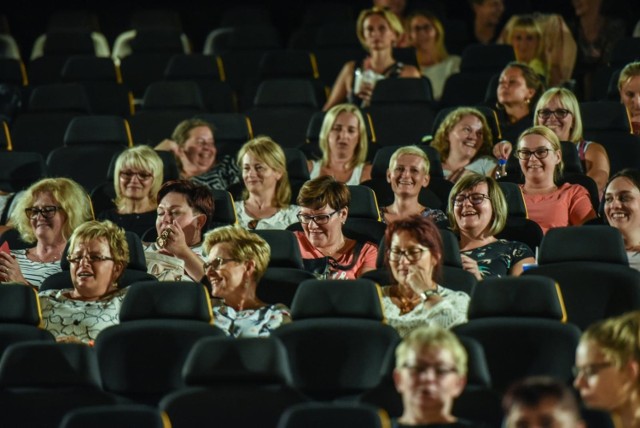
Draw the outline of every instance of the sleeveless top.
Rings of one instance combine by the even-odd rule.
[[[404,64],[401,62],[395,62],[392,64],[380,74],[377,74],[378,79],[389,78],[397,78],[401,75]],[[360,69],[362,72],[365,69],[356,67],[354,70],[351,91],[348,95],[348,102],[360,106],[363,104],[363,99],[362,99],[355,95],[356,70]]]
[[[343,184],[350,185],[359,185],[361,181],[361,177],[365,164],[361,163],[356,166],[353,171],[351,176],[348,181]],[[313,160],[312,163],[312,169],[310,173],[310,179],[316,178],[320,175],[321,167],[321,160]]]

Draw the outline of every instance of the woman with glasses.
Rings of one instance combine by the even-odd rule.
[[[213,125],[204,120],[195,118],[182,121],[178,124],[173,133],[171,139],[167,139],[155,146],[155,150],[163,150],[173,152],[178,163],[181,179],[192,179],[213,189],[219,189],[223,190],[240,181],[240,174],[236,162],[232,156],[225,156],[218,158],[215,143]]]
[[[411,13],[406,19],[410,43],[415,49],[415,53],[422,75],[428,78],[431,83],[434,100],[439,101],[442,95],[445,82],[450,75],[460,71],[461,56],[455,55],[450,55],[447,51],[445,44],[445,37],[444,26],[437,16],[428,10],[419,10]]]
[[[348,207],[351,196],[348,187],[331,176],[322,176],[306,182],[300,190],[297,200],[300,210],[298,218],[303,230],[294,232],[297,238],[306,270],[313,272],[318,278],[327,279],[354,279],[366,272],[376,268],[377,246],[370,242],[361,242],[346,237],[343,233],[342,228],[348,216]]]
[[[117,157],[114,174],[114,187],[116,195],[115,208],[99,213],[98,220],[109,220],[126,230],[134,232],[141,237],[155,225],[157,201],[156,196],[163,182],[163,162],[157,153],[151,147],[142,145],[125,150]]]
[[[533,124],[533,108],[544,90],[542,79],[533,69],[524,63],[516,62],[510,62],[501,72],[498,83],[496,111],[503,141],[516,141],[519,134]]]
[[[256,289],[267,268],[270,257],[270,248],[266,241],[258,235],[238,226],[225,226],[214,229],[204,236],[204,251],[207,255],[204,270],[212,291],[212,304],[216,327],[223,329],[231,337],[262,337],[269,336],[271,331],[283,324],[291,321],[289,308],[282,304],[269,304],[262,301],[256,296]]]
[[[467,322],[467,312],[470,296],[463,292],[450,290],[438,284],[441,273],[443,253],[441,233],[431,219],[417,215],[388,224],[385,234],[385,246],[388,250],[385,258],[391,272],[394,284],[382,287],[384,313],[388,323],[404,336],[417,327],[427,325],[437,325],[444,328],[448,328]]]
[[[431,145],[440,153],[445,178],[454,183],[464,175],[471,172],[487,175],[493,175],[497,166],[497,161],[491,154],[493,145],[491,131],[483,114],[478,109],[467,107],[459,107],[447,114],[438,129]]]
[[[241,170],[245,188],[242,200],[235,203],[235,208],[239,223],[243,227],[250,229],[285,229],[290,225],[298,221],[296,216],[300,208],[295,205],[291,205],[291,189],[287,172],[285,155],[281,147],[267,136],[261,136],[247,142],[240,149],[237,156],[238,164]]]
[[[214,210],[214,201],[213,196],[209,188],[188,180],[177,180],[164,183],[158,193],[158,201],[156,224],[156,231],[158,236],[155,242],[146,244],[145,249],[148,271],[161,280],[171,280],[200,281],[204,275],[202,264],[204,257],[202,250],[202,235],[209,227]]]
[[[484,424],[473,422],[456,417],[452,414],[454,401],[465,390],[468,358],[465,348],[455,334],[438,326],[423,326],[414,330],[403,339],[396,349],[396,363],[393,375],[396,390],[402,396],[403,410],[402,415],[393,423],[394,427],[407,427],[411,426],[460,428],[465,427],[484,427]]]
[[[67,289],[42,291],[39,295],[42,308],[43,327],[54,335],[58,341],[92,343],[102,329],[119,323],[119,312],[128,288],[118,289],[118,281],[129,260],[129,250],[124,230],[109,221],[88,221],[75,229],[71,237],[67,258],[70,265],[70,271],[73,288]]]
[[[329,175],[335,177],[339,181],[351,185],[357,185],[371,178],[371,165],[366,161],[368,146],[368,140],[365,125],[365,121],[360,111],[356,106],[349,104],[340,104],[333,107],[325,114],[319,136],[319,145],[322,155],[321,159],[308,161],[308,166],[310,178],[315,178],[322,175]]]
[[[360,107],[365,107],[369,105],[375,84],[378,80],[386,78],[420,78],[420,73],[416,67],[398,62],[393,56],[393,49],[404,32],[403,24],[394,13],[386,9],[374,7],[361,11],[357,19],[356,28],[357,35],[368,56],[361,61],[350,61],[345,64],[339,74],[334,84],[328,99],[323,108],[324,112],[338,104],[347,101]]]
[[[14,282],[23,283],[38,288],[47,277],[61,271],[60,260],[68,238],[76,228],[93,217],[89,197],[82,187],[73,180],[65,178],[47,178],[39,181],[30,186],[21,197],[11,215],[9,225],[18,231],[22,240],[36,246],[25,249],[14,249],[7,253],[0,250],[0,282]]]
[[[506,223],[508,213],[506,200],[498,184],[493,178],[470,173],[457,182],[451,190],[448,208],[449,218],[452,229],[459,237],[459,244],[463,268],[471,273],[479,280],[493,276],[521,275],[524,264],[535,263],[534,252],[524,243],[495,238],[495,235],[502,231]]]
[[[572,92],[564,88],[551,88],[543,93],[538,102],[534,114],[534,125],[546,126],[554,132],[560,141],[569,141],[574,143],[585,172],[590,177],[596,182],[600,196],[602,194],[610,173],[610,165],[607,153],[604,147],[598,143],[583,139],[583,127],[578,100]],[[513,149],[511,143],[506,141],[494,147],[494,155],[499,158],[507,159]]]
[[[574,387],[578,390],[583,403],[588,408],[609,412],[617,428],[634,428],[640,426],[640,311],[634,311],[618,316],[600,321],[588,327],[582,335],[575,356]]]
[[[537,222],[545,234],[550,228],[576,225],[580,225],[596,217],[596,213],[590,199],[588,191],[581,185],[566,183],[559,186],[556,183],[562,174],[563,166],[560,142],[556,134],[549,128],[545,126],[535,126],[524,131],[519,138],[516,152],[524,178],[524,184],[519,185],[522,190],[529,218]]]

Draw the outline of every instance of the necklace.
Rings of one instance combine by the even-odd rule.
[[[344,237],[343,235],[340,243],[336,245],[335,249],[332,251],[324,251],[320,249],[318,249],[319,252],[325,256],[332,256],[337,253],[340,249],[342,249],[346,242]]]
[[[37,255],[35,248],[32,248],[26,251],[31,257],[31,258],[38,262],[43,263],[51,263],[57,261],[61,256],[61,252],[57,254],[54,254],[53,257],[48,257],[48,259],[44,259]]]
[[[390,291],[391,296],[396,298],[398,301],[397,307],[398,306],[401,314],[405,314],[411,312],[422,300],[419,295],[407,296],[402,295],[398,286],[392,286]]]

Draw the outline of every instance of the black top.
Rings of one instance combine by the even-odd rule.
[[[406,425],[399,423],[397,419],[392,419],[392,428],[422,428],[420,427],[427,428],[489,428],[485,423],[478,422],[474,422],[467,420],[459,418],[456,422],[443,424],[439,423],[434,424],[412,425]]]
[[[115,208],[101,212],[98,216],[98,220],[109,220],[128,231],[132,231],[142,238],[145,232],[149,229],[155,227],[157,215],[155,210],[142,213],[130,214],[119,214]]]

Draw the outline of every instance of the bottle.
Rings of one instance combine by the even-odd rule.
[[[498,167],[496,168],[495,175],[495,179],[499,179],[507,176],[506,166],[507,162],[507,160],[503,158],[499,159],[498,160]]]

